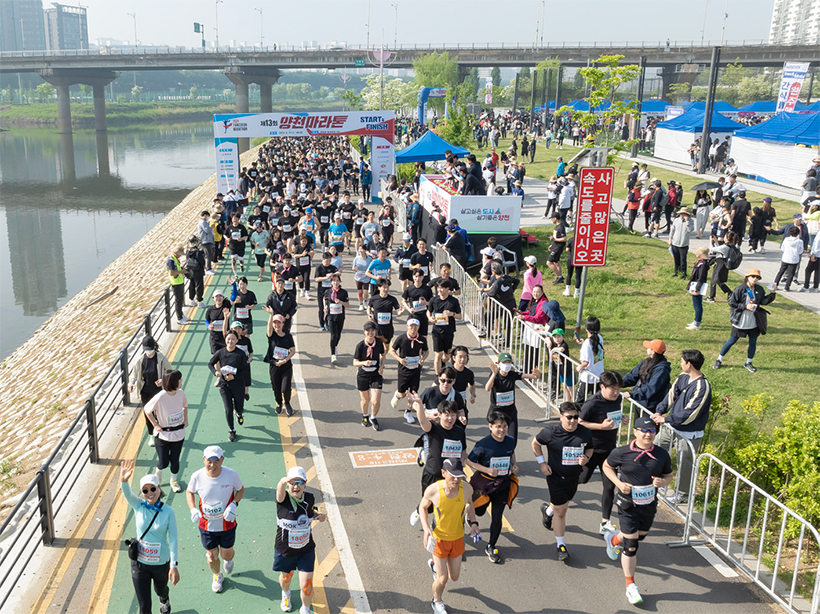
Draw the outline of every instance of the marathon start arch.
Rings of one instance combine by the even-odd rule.
[[[290,113],[224,114],[214,115],[215,156],[218,192],[226,193],[230,189],[235,190],[239,181],[240,165],[238,139],[260,137],[304,137],[334,135],[338,136],[357,135],[372,136],[370,166],[373,176],[373,185],[379,185],[379,179],[387,180],[394,171],[395,149],[394,145],[395,125],[395,113],[391,111],[376,110],[360,112],[294,112]]]

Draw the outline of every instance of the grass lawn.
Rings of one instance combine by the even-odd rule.
[[[601,320],[606,353],[605,364],[607,369],[625,374],[646,357],[641,341],[660,337],[667,345],[667,356],[673,366],[672,379],[680,373],[679,362],[681,350],[698,348],[706,357],[704,371],[713,388],[713,395],[721,397],[731,395],[731,412],[741,411],[740,401],[762,392],[774,397],[773,408],[784,408],[792,398],[811,404],[820,397],[820,317],[780,295],[769,307],[769,334],[760,337],[754,362],[758,370],[754,375],[744,369],[747,343],[741,339],[727,355],[722,369],[715,371],[710,368],[730,333],[728,304],[720,291],[716,303],[704,303],[704,317],[701,331],[687,331],[684,327],[694,319],[691,297],[686,291],[687,281],[671,277],[673,262],[664,242],[646,240],[638,234],[624,230],[609,237],[607,266],[601,269],[590,269],[583,317],[596,316]],[[525,248],[525,255],[536,254],[544,279],[544,287],[548,298],[558,300],[566,317],[568,330],[575,326],[578,300],[560,295],[565,287],[552,285],[553,276],[545,267],[551,228],[525,228],[540,238],[538,248]],[[742,282],[740,276],[731,272],[728,284],[732,289]],[[578,358],[579,346],[570,341],[571,357]],[[695,257],[689,254],[690,267]],[[561,265],[566,274],[566,259]],[[715,430],[724,430],[717,423]]]

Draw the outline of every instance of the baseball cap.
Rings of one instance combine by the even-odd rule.
[[[219,296],[223,296],[224,298],[224,294],[222,290],[220,289],[216,289],[213,293],[213,297]]]
[[[358,202],[359,204],[363,204],[365,203],[364,199],[360,198],[359,200],[358,198]]]
[[[492,257],[495,253],[494,249],[490,247],[486,247],[481,250],[481,254],[484,255]]]
[[[154,338],[150,335],[145,335],[142,341],[142,345],[143,349],[152,350],[156,349],[156,343]]]
[[[449,232],[454,232],[456,231],[456,227],[452,224],[450,224],[446,226],[446,230]]]
[[[341,219],[341,216],[338,212],[334,214],[334,219]]]
[[[793,219],[802,219],[802,214],[800,213],[796,213],[792,215]]]
[[[556,328],[552,330],[552,334],[553,336],[557,335],[564,336],[564,330],[561,328]]]
[[[442,465],[442,469],[454,477],[466,478],[461,460],[457,459],[449,459],[449,458],[443,461]]]
[[[204,458],[210,460],[216,460],[220,459],[224,457],[223,451],[221,447],[217,445],[213,445],[205,448],[203,455]]]
[[[499,354],[498,358],[498,362],[512,362],[512,357],[510,353],[507,352],[503,352]]]
[[[404,241],[411,241],[412,239],[412,235],[409,233],[404,233],[403,238]]]
[[[305,212],[306,214],[311,213],[312,215],[313,211],[312,207],[307,207],[305,210]]]
[[[766,198],[763,198],[763,202],[767,202],[771,203],[772,202],[772,198],[768,197],[764,197]]]
[[[647,340],[643,341],[643,346],[646,348],[651,349],[655,352],[661,354],[665,353],[666,349],[666,345],[662,340],[658,339],[654,339],[652,340]]]
[[[258,220],[254,222],[254,227],[259,228],[263,227],[262,226],[262,222]]]
[[[299,466],[294,466],[289,469],[287,475],[287,479],[289,482],[297,479],[302,481],[307,482],[307,478],[305,470]]]
[[[231,323],[230,328],[238,327],[244,330],[245,327],[243,323],[238,321],[235,321]]]
[[[285,320],[284,316],[280,314],[277,314],[272,317],[272,321],[279,321],[284,322]]]
[[[524,258],[525,262],[533,266],[537,264],[537,258],[533,255],[529,255]]]
[[[414,318],[411,318],[407,320],[407,325],[413,325],[420,326],[420,322],[418,319]]]
[[[145,485],[150,484],[156,486],[158,489],[160,486],[160,482],[159,478],[156,474],[152,473],[144,476],[140,479],[140,485],[139,483],[140,491]]]
[[[634,423],[634,428],[638,429],[639,428],[653,428],[657,429],[657,425],[652,421],[650,417],[646,416],[639,416]]]

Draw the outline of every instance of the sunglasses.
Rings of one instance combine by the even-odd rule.
[[[442,383],[454,383],[455,380],[453,379],[441,378],[440,381]]]
[[[290,485],[295,486],[303,486],[305,483],[305,481],[299,480],[294,480],[290,482]]]
[[[568,420],[579,420],[580,418],[580,416],[576,414],[577,415],[565,415],[561,416]]]
[[[657,430],[656,429],[648,428],[638,428],[637,430],[641,432],[642,433],[649,433],[653,434],[657,432]]]
[[[152,486],[151,486],[147,488],[143,488],[142,491],[143,494],[153,493],[157,490],[156,487]]]

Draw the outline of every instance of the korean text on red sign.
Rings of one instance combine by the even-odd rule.
[[[578,191],[577,218],[573,254],[573,264],[577,267],[600,267],[605,265],[606,259],[610,213],[614,176],[614,167],[588,167],[581,169]]]

